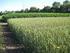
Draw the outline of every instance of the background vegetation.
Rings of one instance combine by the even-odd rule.
[[[0,16],[1,15],[9,13],[28,13],[33,12],[31,13],[36,12],[52,12],[57,13],[55,12],[62,13],[70,13],[70,1],[66,0],[62,3],[64,4],[62,4],[59,2],[57,2],[57,1],[52,4],[52,7],[48,6],[44,6],[44,7],[45,8],[41,9],[34,7],[29,8],[31,9],[26,8],[25,10],[23,9],[22,9],[19,11],[10,11],[0,12]]]
[[[4,15],[3,15],[1,20],[6,21],[8,20],[6,19],[15,18],[26,18],[29,17],[27,18],[33,17],[31,18],[38,17],[70,17],[70,14],[68,13],[12,13]]]

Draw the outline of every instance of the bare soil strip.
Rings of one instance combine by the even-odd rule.
[[[23,50],[24,46],[23,45],[17,44],[16,45],[16,41],[13,37],[14,35],[10,30],[8,24],[9,23],[0,23],[1,27],[2,25],[3,30],[3,32],[2,30],[4,37],[5,41],[4,45],[5,43],[5,47],[6,53],[23,53],[24,49]],[[3,47],[3,49],[4,49],[4,48]]]

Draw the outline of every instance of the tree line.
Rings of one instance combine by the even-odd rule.
[[[65,0],[62,5],[59,1],[58,3],[57,1],[52,4],[52,7],[48,6],[43,6],[45,7],[41,9],[34,7],[30,7],[30,9],[26,8],[25,10],[23,9],[19,11],[6,11],[2,13],[1,11],[0,14],[1,15],[4,13],[14,13],[12,12],[19,13],[23,13],[24,11],[24,13],[37,12],[47,12],[51,13],[49,12],[58,13],[70,13],[70,1],[69,0]]]

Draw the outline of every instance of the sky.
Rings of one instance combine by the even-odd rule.
[[[0,0],[0,11],[6,11],[4,10],[12,11],[13,10],[14,11],[23,9],[30,8],[32,6],[33,8],[33,6],[41,9],[45,6],[52,6],[52,3],[56,1],[63,3],[62,2],[66,0]]]

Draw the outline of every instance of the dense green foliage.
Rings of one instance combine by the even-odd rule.
[[[4,15],[3,14],[2,20],[7,21],[7,19],[12,18],[21,18],[30,17],[34,18],[35,17],[70,17],[70,13],[12,13]]]
[[[2,16],[0,16],[0,23],[2,20]]]
[[[55,17],[51,18],[50,17],[48,18],[20,18],[16,19],[18,18],[14,19],[9,19],[8,22],[11,30],[16,34],[15,38],[19,40],[20,43],[24,44],[25,47],[27,52],[25,53],[29,52],[27,53],[70,53],[70,18],[66,17],[64,18],[60,17],[54,18]]]
[[[50,6],[45,6],[43,7],[45,8],[41,9],[35,7],[31,7],[28,11],[28,9],[25,9],[25,11],[20,10],[22,11],[19,12],[65,12],[63,13],[67,12],[70,13],[70,1],[66,0],[62,3],[64,4],[61,4],[61,3],[57,1],[53,2],[52,7]]]

